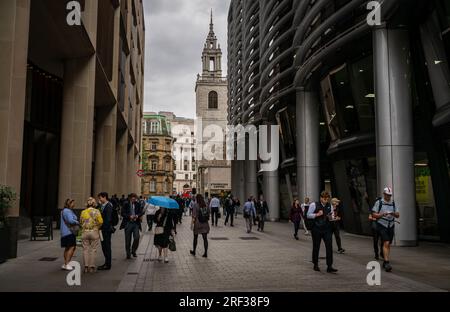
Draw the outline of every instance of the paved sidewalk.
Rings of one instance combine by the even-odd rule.
[[[55,241],[51,242],[44,241],[40,242],[21,241],[19,245],[19,258],[11,260],[0,266],[0,291],[153,291],[221,292],[226,291],[273,291],[277,292],[306,291],[444,291],[450,290],[450,245],[423,243],[418,248],[393,248],[392,257],[393,273],[382,273],[382,285],[378,287],[369,287],[366,282],[366,277],[369,272],[366,268],[367,263],[372,260],[372,244],[370,238],[341,233],[346,254],[334,254],[335,266],[339,271],[337,275],[325,274],[324,245],[321,249],[321,273],[312,271],[311,254],[312,243],[310,237],[300,236],[300,241],[293,240],[291,223],[266,223],[266,232],[262,233],[255,231],[249,235],[245,231],[243,219],[239,215],[233,228],[223,226],[223,219],[219,221],[222,225],[217,228],[213,227],[209,239],[210,248],[207,259],[200,257],[203,253],[203,242],[200,236],[196,257],[190,256],[189,251],[192,247],[192,234],[187,216],[182,225],[178,225],[177,252],[169,254],[170,263],[166,264],[153,261],[156,256],[156,249],[152,247],[153,234],[148,232],[143,233],[137,259],[125,260],[124,235],[122,231],[116,233],[113,241],[113,270],[108,272],[100,272],[90,275],[82,274],[82,287],[68,287],[65,280],[67,272],[60,270],[62,259],[62,251],[59,247],[59,235],[55,231]],[[56,257],[56,261],[48,262],[38,261],[44,257]],[[82,250],[78,248],[75,260],[82,261]],[[99,249],[98,264],[102,264],[102,254]]]
[[[431,291],[450,290],[450,246],[427,244],[417,248],[394,248],[392,253],[394,273],[382,273],[382,285],[378,287],[369,287],[366,282],[366,277],[369,272],[366,268],[367,263],[372,260],[371,238],[343,235],[344,246],[347,250],[345,255],[335,254],[335,265],[339,270],[337,275],[326,274],[325,260],[321,260],[322,273],[312,271],[311,255],[312,249],[311,237],[302,236],[299,242],[293,239],[291,225],[286,223],[266,223],[266,233],[255,232],[246,234],[242,218],[238,218],[234,228],[221,226],[217,228],[213,227],[210,236],[209,259],[202,258],[203,244],[200,236],[196,258],[189,254],[192,244],[192,235],[187,220],[178,228],[177,243],[177,252],[171,254],[169,265],[152,260],[157,253],[150,245],[141,247],[142,258],[140,266],[133,268],[133,278],[121,285],[120,291],[222,291],[273,291],[278,292],[295,291]],[[324,258],[324,246],[322,245],[320,257]]]

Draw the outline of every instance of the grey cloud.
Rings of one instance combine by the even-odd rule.
[[[190,117],[195,117],[195,95],[194,91],[196,76],[201,70],[201,55],[204,43],[209,30],[209,19],[210,9],[214,9],[214,17],[215,31],[222,48],[224,58],[222,66],[226,75],[226,55],[227,23],[228,9],[230,0],[145,0],[146,38],[145,111],[173,111],[177,116]]]

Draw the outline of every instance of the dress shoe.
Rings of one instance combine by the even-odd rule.
[[[101,267],[100,265],[97,269],[97,270],[102,271],[104,271],[111,270],[111,266],[103,265]]]
[[[207,254],[206,252],[205,255],[204,253],[202,257],[207,258],[208,257]]]
[[[129,259],[127,260],[131,259],[131,255],[127,255],[126,259]]]
[[[334,267],[328,267],[327,269],[327,273],[334,273],[338,272],[338,270],[333,268]]]
[[[316,265],[314,267],[314,271],[319,272],[320,272],[320,268]]]
[[[137,254],[136,253],[132,253],[132,256],[136,258],[137,258]]]
[[[190,254],[194,256],[196,255],[196,252],[192,250],[190,250]]]

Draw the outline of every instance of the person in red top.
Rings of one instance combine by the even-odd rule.
[[[302,219],[303,212],[302,208],[298,199],[296,198],[291,208],[289,216],[290,221],[294,224],[294,239],[299,240],[298,236],[299,226],[300,228],[300,223]]]

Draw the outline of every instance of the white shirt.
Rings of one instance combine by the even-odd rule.
[[[216,208],[220,207],[220,200],[218,198],[214,197],[213,199],[212,197],[210,204],[210,208]]]

